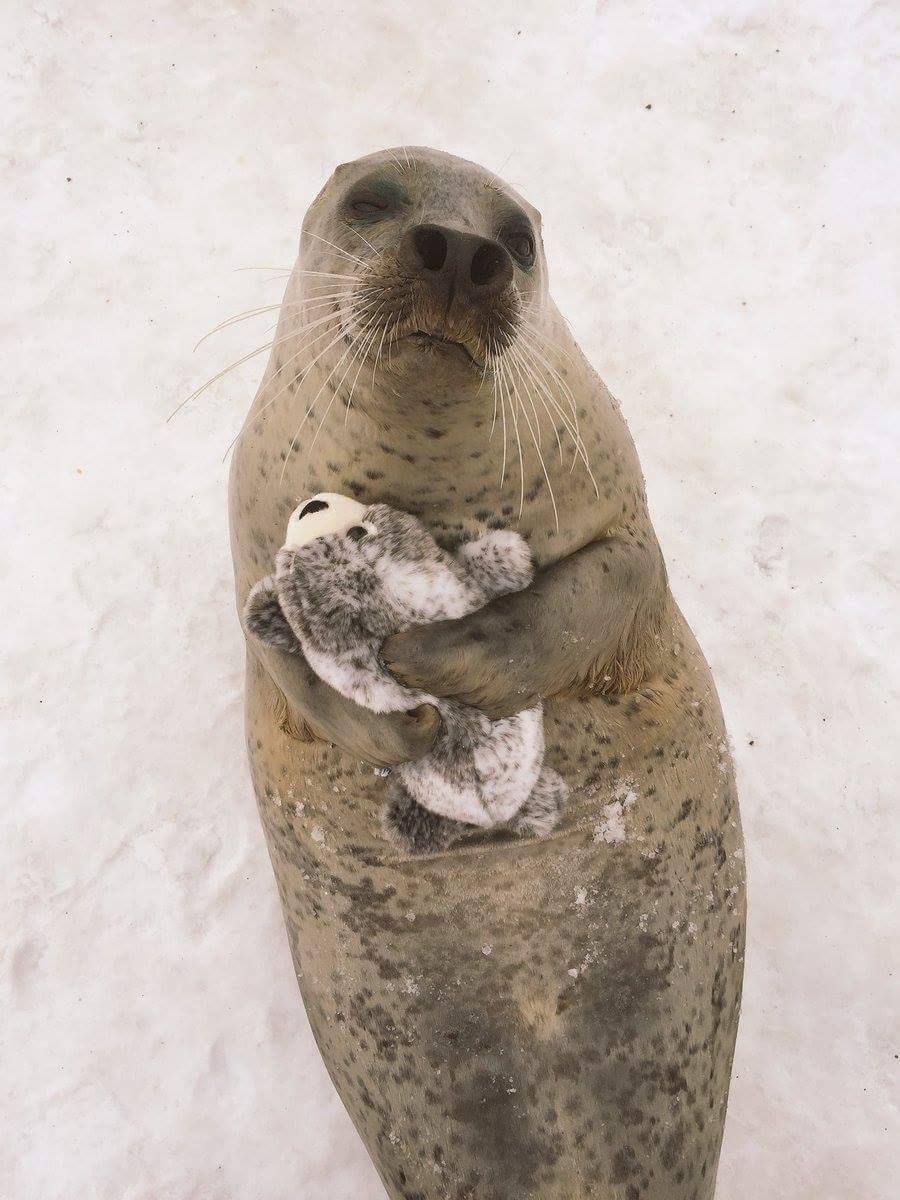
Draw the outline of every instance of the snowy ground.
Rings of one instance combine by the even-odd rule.
[[[898,8],[871,0],[542,3],[212,3],[36,0],[4,7],[1,106],[7,117],[2,213],[18,213],[7,231],[3,371],[3,756],[0,1196],[16,1200],[384,1200],[381,1187],[320,1063],[297,996],[274,886],[246,774],[241,725],[241,640],[232,607],[222,455],[250,399],[262,360],[237,372],[167,426],[164,417],[193,386],[266,337],[249,324],[190,353],[195,339],[228,314],[277,298],[280,284],[238,267],[291,264],[301,214],[335,163],[387,144],[427,143],[485,162],[543,209],[556,298],[631,420],[675,590],[714,667],[737,753],[748,847],[751,922],[745,1003],[719,1187],[719,1200],[885,1200],[898,1194],[898,1120],[898,488]]]

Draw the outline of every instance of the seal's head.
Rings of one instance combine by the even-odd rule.
[[[435,496],[483,496],[496,470],[502,495],[514,456],[518,461],[518,511],[527,503],[550,504],[555,526],[559,520],[555,485],[563,496],[583,488],[564,461],[566,441],[596,498],[599,490],[581,428],[590,425],[580,392],[595,390],[588,367],[550,297],[538,212],[510,186],[480,166],[435,150],[407,147],[380,152],[338,167],[312,204],[303,223],[298,258],[285,292],[268,372],[258,395],[253,417],[274,423],[284,442],[278,449],[292,493],[338,477],[355,497],[371,496],[378,480],[402,477],[403,498],[419,504],[432,485],[422,468],[422,440],[446,439],[429,460],[436,469]],[[366,439],[348,430],[351,411],[369,421]],[[550,461],[550,440],[540,443],[548,425],[559,455]]]
[[[307,213],[301,237],[304,297],[320,296],[339,308],[342,331],[346,339],[360,339],[361,354],[408,380],[426,372],[433,385],[436,371],[458,388],[473,380],[477,388],[484,369],[526,330],[548,295],[538,212],[504,182],[480,166],[435,150],[406,147],[379,152],[338,167]]]

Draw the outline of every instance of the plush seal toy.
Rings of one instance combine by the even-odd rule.
[[[442,719],[441,732],[428,755],[397,766],[384,815],[385,828],[394,839],[415,853],[444,849],[472,826],[487,828],[505,824],[517,833],[543,835],[555,825],[568,789],[559,774],[543,764],[544,746],[542,706],[538,703],[508,718],[493,720],[473,707],[404,686],[382,666],[378,652],[386,636],[439,619],[462,617],[497,597],[521,590],[533,580],[533,565],[526,541],[514,531],[489,531],[461,545],[454,556],[442,549],[418,519],[384,504],[365,505],[339,494],[321,493],[300,504],[289,518],[285,543],[276,556],[276,573],[261,580],[251,591],[244,610],[247,630],[266,644],[303,655],[319,676],[344,696],[377,713],[411,711],[423,703],[434,703]]]

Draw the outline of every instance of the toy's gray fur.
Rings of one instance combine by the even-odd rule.
[[[386,637],[412,626],[465,615],[499,595],[521,590],[532,581],[533,566],[526,542],[510,530],[490,532],[461,546],[455,556],[440,548],[420,520],[383,504],[367,507],[360,524],[347,532],[319,537],[297,549],[282,548],[277,554],[275,574],[258,582],[248,598],[245,613],[247,629],[259,639],[295,653],[302,652],[318,675],[342,694],[365,707],[382,712],[409,710],[426,701],[438,707],[443,729],[428,756],[395,768],[383,822],[389,835],[411,852],[440,851],[471,828],[504,826],[523,834],[542,835],[554,827],[569,789],[557,773],[543,766],[544,741],[541,705],[495,721],[474,708],[404,687],[382,666],[377,653]]]

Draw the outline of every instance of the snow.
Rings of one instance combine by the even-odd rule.
[[[542,208],[556,300],[622,405],[638,444],[674,589],[713,665],[736,749],[747,840],[751,914],[745,997],[718,1200],[889,1200],[898,1178],[897,731],[898,119],[896,6],[858,0],[542,4],[497,0],[492,4],[200,4],[38,0],[3,9],[5,146],[4,239],[2,756],[6,783],[0,837],[2,891],[0,1192],[6,1200],[383,1200],[383,1191],[321,1065],[297,995],[271,872],[250,789],[242,741],[242,648],[232,603],[222,458],[248,404],[263,361],[248,362],[166,425],[165,416],[194,386],[265,339],[266,319],[237,325],[190,353],[195,340],[229,314],[278,300],[280,282],[243,267],[291,264],[301,215],[335,163],[385,145],[426,142],[494,167]]]
[[[621,844],[627,840],[626,815],[636,802],[637,796],[633,781],[620,781],[616,788],[613,801],[604,805],[601,810],[600,818],[594,829],[593,838],[595,842],[603,841],[609,844]]]

